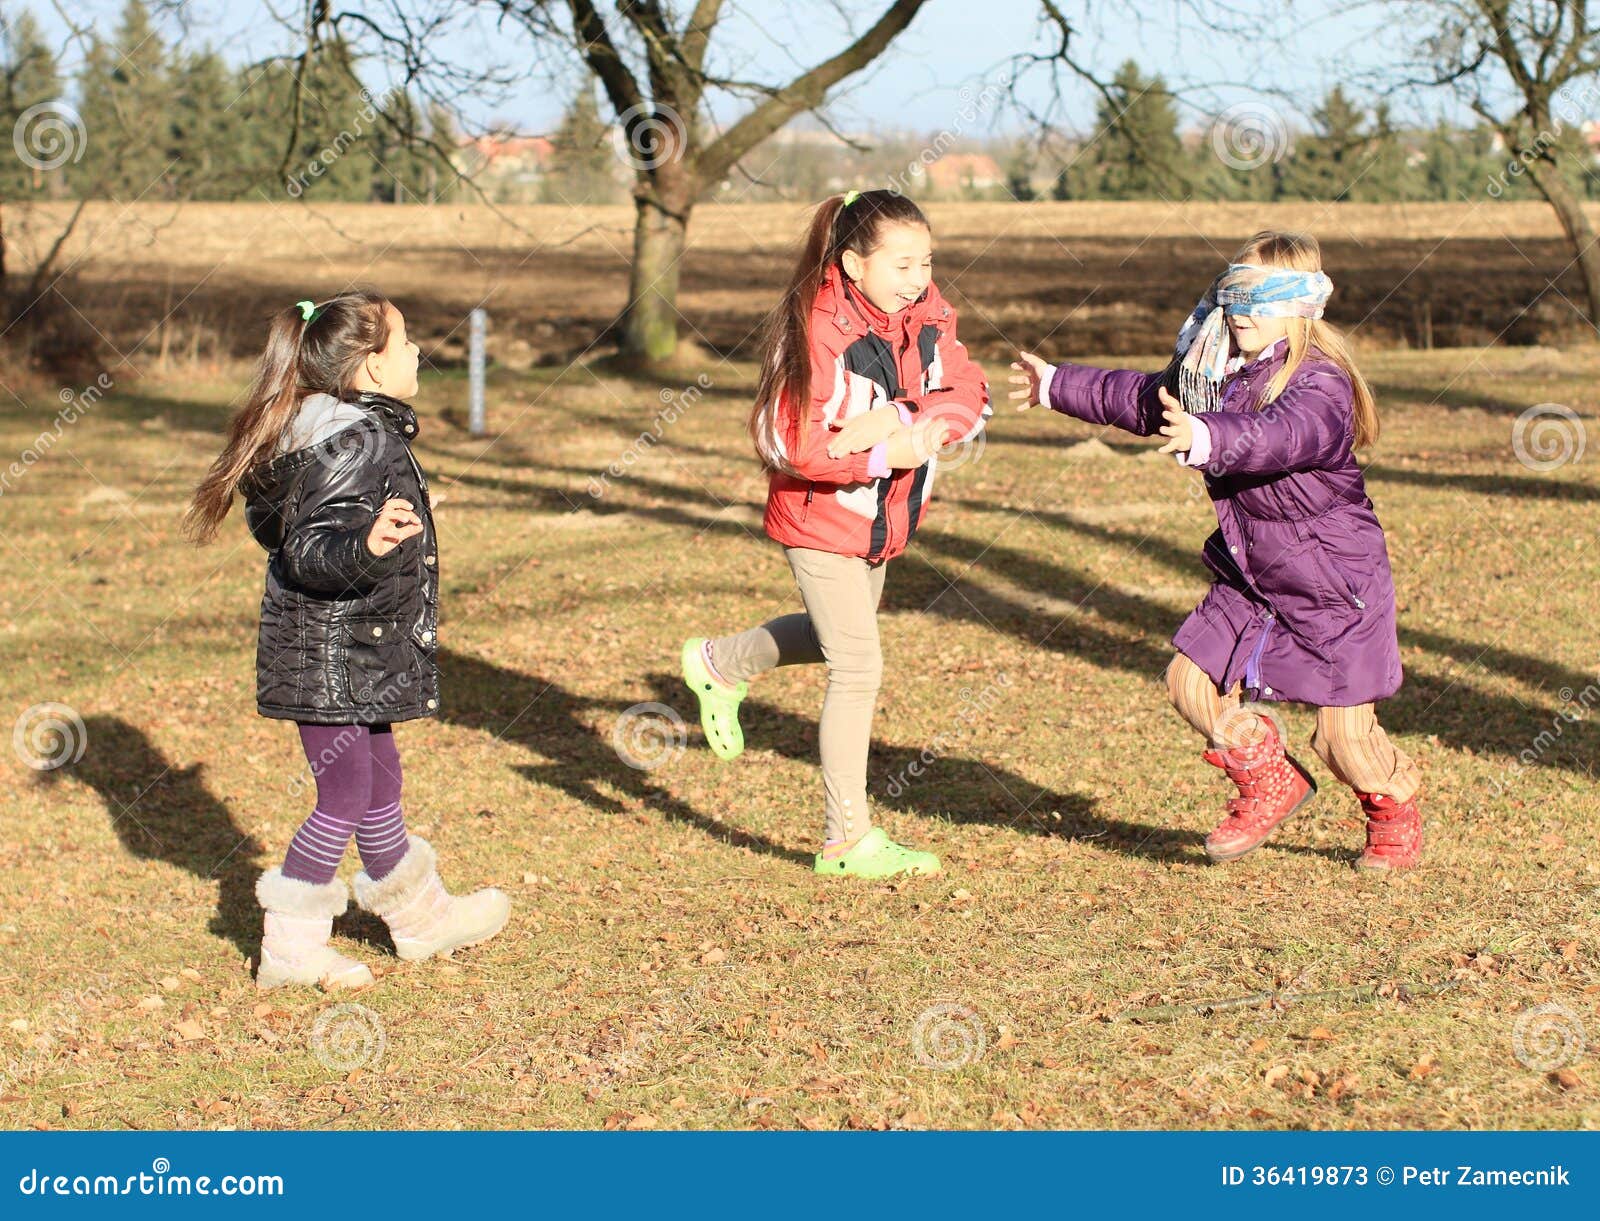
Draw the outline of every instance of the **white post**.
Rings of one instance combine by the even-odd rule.
[[[469,334],[469,434],[477,438],[486,435],[485,402],[485,355],[487,320],[486,310],[475,307],[470,313]]]

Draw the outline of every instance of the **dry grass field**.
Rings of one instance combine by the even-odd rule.
[[[1383,717],[1426,772],[1427,866],[1392,880],[1354,875],[1358,809],[1316,763],[1323,793],[1258,853],[1230,867],[1207,866],[1199,846],[1226,793],[1163,697],[1169,634],[1206,587],[1198,553],[1213,518],[1193,479],[1146,443],[1000,405],[981,456],[945,475],[914,549],[889,567],[883,617],[887,672],[872,744],[871,793],[891,833],[942,853],[946,874],[884,886],[821,882],[807,868],[821,828],[815,738],[822,672],[778,671],[753,687],[744,757],[726,765],[708,753],[674,669],[685,635],[734,630],[799,605],[785,563],[759,528],[764,489],[740,428],[755,378],[741,341],[778,279],[797,209],[706,209],[698,218],[682,308],[705,340],[699,363],[657,382],[566,359],[621,304],[625,213],[516,212],[544,250],[482,211],[228,208],[90,216],[74,289],[127,360],[108,363],[105,396],[11,374],[0,410],[0,456],[25,453],[70,398],[84,410],[0,495],[0,702],[10,726],[54,702],[81,722],[81,757],[44,773],[5,751],[0,829],[0,1123],[10,1127],[1594,1127],[1600,1120],[1598,724],[1595,394],[1600,348],[1579,343],[1477,345],[1470,329],[1562,266],[1554,229],[1536,209],[1182,209],[937,207],[943,279],[996,383],[1005,338],[1088,361],[1117,348],[1148,368],[1222,252],[1261,223],[1318,223],[1346,321],[1356,322],[1386,423],[1368,474],[1395,560],[1406,683]],[[451,884],[504,886],[516,907],[503,936],[442,963],[398,964],[380,927],[351,911],[338,944],[375,966],[378,984],[353,996],[256,991],[248,971],[262,919],[251,889],[310,806],[294,731],[253,712],[253,639],[264,561],[238,520],[206,551],[183,544],[176,523],[246,373],[227,353],[158,352],[165,293],[184,325],[239,336],[262,310],[354,279],[388,288],[439,346],[468,306],[487,299],[501,345],[530,345],[490,373],[488,440],[465,433],[465,379],[451,367],[424,376],[418,454],[436,484],[444,585],[442,716],[401,727],[408,820],[439,847]],[[1588,451],[1543,471],[1518,462],[1512,443],[1519,414],[1544,402],[1569,405]],[[1409,351],[1403,301],[1421,286],[1462,316],[1455,346]],[[625,765],[615,736],[647,702],[668,707],[650,769]],[[1287,724],[1303,754],[1310,716],[1292,709]]]
[[[1233,205],[1129,203],[931,204],[941,284],[964,314],[968,344],[984,355],[1063,324],[1076,350],[1141,355],[1167,347],[1180,313],[1244,238],[1261,227],[1301,227],[1319,235],[1337,288],[1329,316],[1375,345],[1417,348],[1563,342],[1583,337],[1581,283],[1548,206],[1498,203],[1475,204],[1327,204]],[[327,286],[372,279],[399,298],[440,363],[460,361],[464,313],[480,303],[492,312],[494,354],[511,365],[564,364],[584,351],[624,306],[632,208],[319,205],[119,205],[91,204],[62,253],[72,276],[62,291],[122,355],[134,350],[171,359],[248,355],[264,311]],[[749,357],[760,316],[782,285],[807,209],[781,205],[704,205],[695,212],[680,304],[692,338],[720,356]],[[12,259],[24,266],[53,243],[69,212],[62,204],[6,213]]]

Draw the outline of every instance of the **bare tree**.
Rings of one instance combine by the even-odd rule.
[[[465,121],[461,105],[479,81],[499,86],[541,70],[556,78],[577,69],[599,83],[622,133],[634,178],[635,221],[628,304],[617,326],[623,355],[645,364],[669,359],[677,350],[679,269],[693,207],[731,173],[743,157],[799,114],[821,108],[833,88],[875,61],[929,0],[888,0],[871,25],[834,54],[781,83],[721,74],[713,68],[713,43],[734,5],[722,0],[694,0],[687,10],[666,0],[616,0],[604,7],[592,0],[353,0],[343,9],[327,0],[295,0],[298,53],[276,59],[292,64],[297,77],[308,72],[317,55],[336,41],[385,62],[404,83]],[[520,73],[508,73],[504,65],[455,62],[443,51],[445,31],[477,18],[525,36]],[[750,103],[744,114],[723,130],[715,130],[707,107],[711,95]],[[299,113],[297,105],[286,147],[293,147]],[[846,0],[830,0],[832,10],[847,11]]]
[[[1384,6],[1397,12],[1396,29],[1420,32],[1399,86],[1450,90],[1499,133],[1511,155],[1508,173],[1525,174],[1554,210],[1584,281],[1590,325],[1600,324],[1600,247],[1577,190],[1563,173],[1561,136],[1565,127],[1594,112],[1600,93],[1600,31],[1584,0],[1407,0]]]
[[[723,0],[697,0],[685,16],[658,0],[617,0],[610,15],[590,0],[494,0],[506,21],[519,24],[538,40],[557,42],[569,49],[600,84],[623,132],[634,174],[635,224],[628,304],[620,325],[620,345],[626,357],[651,363],[672,357],[678,345],[677,292],[689,221],[695,203],[723,180],[744,156],[800,113],[820,108],[831,89],[878,58],[928,0],[891,0],[868,28],[838,52],[780,84],[719,76],[708,64],[712,44],[727,7]],[[724,130],[713,134],[704,107],[710,90],[752,100],[748,111]]]

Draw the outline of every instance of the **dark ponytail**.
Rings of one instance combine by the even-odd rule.
[[[798,453],[804,444],[811,396],[810,314],[828,271],[850,249],[865,258],[881,245],[884,230],[897,223],[929,228],[927,219],[914,202],[892,190],[872,190],[831,197],[820,204],[814,213],[783,299],[767,318],[762,348],[762,371],[748,427],[758,457],[766,468],[796,474],[784,453]]]
[[[304,397],[317,391],[342,399],[350,394],[355,377],[367,355],[384,350],[389,342],[388,299],[374,290],[362,289],[346,293],[314,307],[308,320],[298,305],[285,308],[272,315],[267,343],[246,401],[231,420],[225,445],[198,487],[183,519],[183,531],[194,543],[210,543],[230,510],[238,487],[252,469],[271,458]]]

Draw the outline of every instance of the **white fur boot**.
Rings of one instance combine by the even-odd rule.
[[[373,983],[373,975],[365,965],[342,955],[328,945],[333,919],[347,909],[350,894],[344,882],[336,880],[320,885],[284,876],[276,866],[260,876],[256,888],[257,897],[265,911],[264,930],[257,980],[258,988],[267,989],[290,983],[319,985],[327,989],[360,987]]]
[[[445,954],[454,949],[484,941],[500,931],[509,918],[510,899],[498,889],[486,888],[461,898],[448,894],[436,870],[436,853],[428,842],[414,835],[408,838],[408,851],[391,872],[375,882],[364,870],[355,877],[354,888],[357,904],[387,922],[399,959],[414,960]]]

